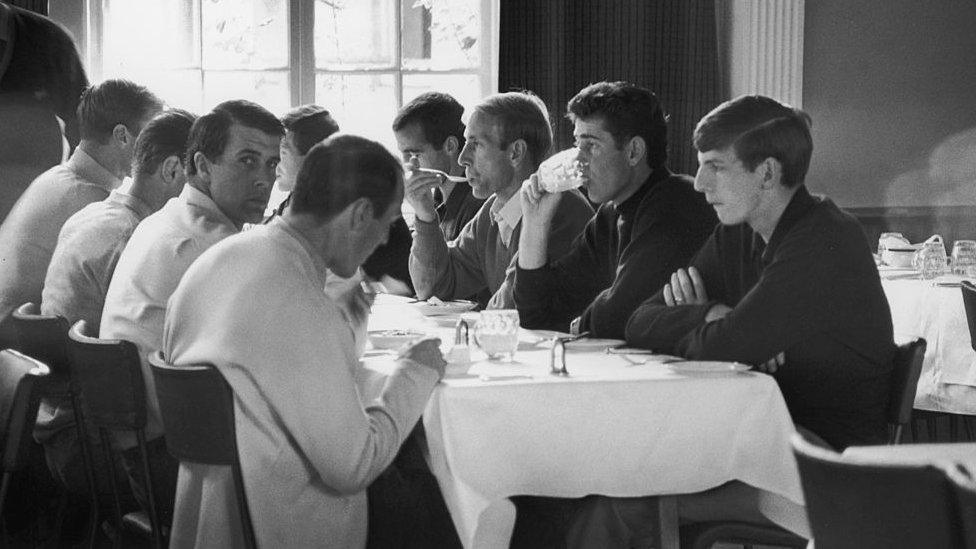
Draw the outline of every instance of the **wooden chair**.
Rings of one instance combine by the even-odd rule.
[[[2,350],[0,354],[0,442],[2,442],[2,483],[0,483],[0,517],[3,516],[4,505],[12,476],[16,472],[26,469],[30,462],[30,443],[40,401],[41,386],[49,371],[48,367],[42,363],[13,350]],[[4,536],[0,541],[4,546],[8,546],[5,529]]]
[[[67,353],[67,338],[68,324],[67,320],[59,316],[41,314],[36,304],[29,302],[17,307],[10,319],[10,325],[14,335],[13,347],[24,354],[42,362],[48,366],[50,373],[41,387],[41,397],[47,399],[68,399],[75,416],[75,426],[82,451],[83,464],[89,493],[89,516],[88,533],[89,545],[93,544],[97,532],[99,505],[94,473],[92,451],[89,441],[86,421],[78,400],[71,374],[71,365]]]
[[[190,462],[231,467],[245,544],[249,549],[257,546],[248,506],[237,446],[233,392],[217,368],[209,364],[178,366],[168,365],[158,352],[150,355],[150,362],[153,372],[166,438],[167,450],[182,462]]]
[[[144,539],[151,539],[156,548],[165,547],[163,529],[157,509],[152,472],[149,461],[145,433],[147,419],[145,382],[137,348],[130,341],[97,339],[86,335],[86,321],[80,320],[69,330],[68,353],[73,367],[74,378],[86,419],[98,429],[103,448],[107,450],[104,454],[114,498],[116,524],[120,531],[124,529]],[[141,458],[141,465],[147,495],[148,517],[144,511],[129,513],[123,516],[120,496],[122,492],[117,484],[116,468],[109,431],[127,431],[135,433]],[[116,546],[121,542],[121,536],[116,536]]]
[[[904,427],[911,421],[914,402],[927,344],[925,338],[918,338],[908,343],[898,346],[895,353],[887,414],[887,420],[889,428],[889,444],[900,444]]]
[[[798,434],[791,441],[798,465],[812,534],[817,547],[831,549],[912,549],[920,547],[960,548],[965,547],[949,482],[943,470],[933,466],[908,466],[845,461],[838,453],[812,444]]]

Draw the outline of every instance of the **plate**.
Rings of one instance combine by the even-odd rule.
[[[372,331],[367,334],[374,349],[388,350],[397,349],[403,345],[421,338],[425,336],[424,332],[420,332],[409,330],[385,330],[381,331]]]
[[[623,346],[626,342],[620,339],[583,338],[582,338],[565,343],[565,348],[569,350],[601,351],[611,347]]]
[[[718,373],[741,372],[751,370],[751,366],[735,362],[711,361],[684,361],[666,364],[673,371],[684,373]]]
[[[475,308],[477,304],[473,302],[465,300],[454,300],[456,301],[434,302],[424,301],[418,302],[412,305],[422,314],[426,316],[442,315],[465,312]]]

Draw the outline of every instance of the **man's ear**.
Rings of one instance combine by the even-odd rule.
[[[528,150],[526,140],[519,138],[512,142],[509,146],[509,156],[511,164],[516,167],[522,162],[528,162]]]
[[[177,180],[180,174],[183,170],[182,164],[178,156],[174,155],[170,155],[161,163],[159,168],[160,172],[160,178],[168,185],[170,185]]]
[[[356,232],[362,231],[367,226],[368,222],[374,218],[373,213],[373,207],[371,202],[365,197],[360,197],[348,206],[350,209],[350,230]]]
[[[211,178],[212,164],[202,151],[196,151],[191,160],[194,164],[197,173],[200,178],[209,183]]]
[[[628,142],[626,146],[626,151],[628,163],[630,167],[636,166],[640,163],[645,162],[645,158],[647,153],[646,141],[641,136],[633,136]]]
[[[776,185],[782,184],[782,164],[776,159],[772,157],[766,157],[757,167],[762,178],[762,188],[769,189]]]
[[[130,147],[134,146],[135,137],[128,129],[125,125],[120,123],[115,125],[112,130],[112,135],[114,140],[121,145]]]
[[[447,137],[444,142],[442,149],[444,152],[451,156],[455,156],[459,153],[460,149],[460,145],[459,141],[457,137],[452,135]]]

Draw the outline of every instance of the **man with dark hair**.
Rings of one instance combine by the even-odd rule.
[[[291,207],[272,222],[229,238],[207,251],[191,266],[173,295],[166,316],[163,351],[167,361],[177,366],[207,362],[215,365],[226,378],[243,410],[237,417],[237,438],[257,545],[265,547],[364,547],[367,534],[367,486],[393,460],[398,448],[420,416],[446,365],[435,339],[424,339],[401,351],[395,367],[374,400],[360,394],[354,371],[360,367],[345,312],[322,291],[328,271],[350,278],[365,258],[387,238],[390,224],[399,217],[403,193],[401,165],[382,145],[359,137],[338,134],[311,149],[298,176]],[[223,467],[186,463],[183,470],[170,543],[174,546],[240,546],[244,543],[237,515],[233,482]],[[361,291],[357,316],[367,317],[370,304]]]
[[[420,300],[435,296],[441,299],[465,298],[486,290],[492,295],[486,305],[490,308],[514,308],[512,289],[522,216],[521,205],[516,193],[524,180],[536,170],[549,151],[552,141],[552,133],[545,105],[538,97],[523,91],[491,95],[475,107],[465,133],[465,142],[458,161],[464,167],[475,197],[487,199],[478,213],[462,230],[460,235],[449,243],[444,240],[430,196],[430,186],[424,179],[412,179],[406,183],[406,198],[416,212],[415,236],[410,258],[410,271]],[[549,233],[551,257],[559,257],[565,253],[592,214],[592,209],[584,197],[575,190],[560,195]]]
[[[689,176],[672,174],[667,168],[667,127],[664,112],[653,92],[627,82],[601,82],[582,89],[568,104],[568,116],[574,123],[574,134],[581,164],[583,184],[590,200],[601,205],[569,252],[547,262],[548,244],[546,238],[559,195],[544,190],[535,174],[525,182],[521,196],[524,217],[514,294],[523,327],[568,331],[571,327],[574,333],[587,332],[596,337],[623,338],[625,322],[639,303],[654,293],[678,267],[685,265],[709,235],[716,223],[715,215],[701,195],[695,193]]]
[[[131,340],[138,348],[147,385],[147,417],[146,436],[153,459],[154,489],[167,521],[173,507],[177,462],[166,453],[162,425],[151,371],[146,356],[162,347],[163,323],[167,301],[187,268],[204,251],[221,240],[240,231],[245,223],[257,223],[262,220],[273,183],[283,129],[279,120],[264,108],[248,101],[236,100],[222,103],[195,121],[190,130],[184,164],[188,181],[179,195],[138,225],[121,255],[106,294],[100,329],[101,338]],[[116,439],[122,449],[136,497],[145,505],[144,480],[140,478],[134,437],[120,434]]]
[[[485,199],[473,197],[468,181],[452,180],[448,177],[463,178],[464,170],[457,161],[464,143],[465,126],[461,120],[464,109],[451,95],[437,92],[429,92],[419,95],[401,109],[393,123],[395,137],[404,162],[410,164],[413,169],[410,175],[416,186],[427,185],[432,191],[430,201],[437,215],[438,222],[446,240],[453,241],[468,221],[474,217]],[[424,169],[433,169],[441,173],[424,172]]]
[[[195,116],[181,110],[169,110],[153,118],[145,127],[136,140],[132,184],[126,191],[115,189],[105,200],[89,204],[66,221],[60,233],[46,277],[42,295],[41,310],[44,314],[64,316],[71,325],[80,320],[86,321],[89,334],[97,336],[106,292],[117,262],[131,234],[142,219],[161,208],[166,201],[180,194],[185,182],[182,160],[185,155],[187,137]],[[42,402],[34,437],[44,446],[48,465],[55,477],[75,493],[85,493],[86,485],[80,445],[77,440],[71,404],[67,399],[46,399]],[[99,493],[110,493],[111,488],[105,471],[95,470]],[[101,448],[95,427],[89,426],[93,446]]]
[[[14,206],[0,228],[0,325],[16,307],[26,302],[39,302],[46,272],[62,226],[67,219],[88,204],[103,200],[129,175],[136,139],[143,127],[162,107],[161,101],[147,89],[125,80],[107,80],[88,89],[82,94],[77,111],[81,133],[81,142],[68,161],[45,172],[35,179]]]

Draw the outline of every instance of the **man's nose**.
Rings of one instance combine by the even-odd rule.
[[[472,165],[469,158],[470,154],[470,150],[468,145],[466,144],[462,149],[458,157],[458,165],[465,167]]]

